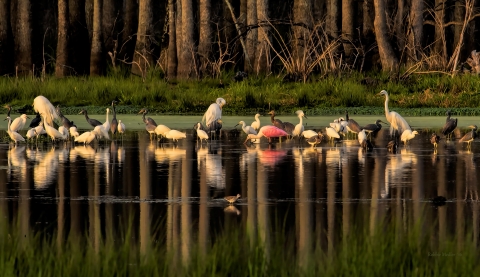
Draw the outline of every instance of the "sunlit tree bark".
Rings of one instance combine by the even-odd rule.
[[[181,78],[188,78],[196,76],[196,53],[197,49],[194,43],[194,24],[192,0],[181,0],[182,12],[181,19],[182,17],[182,48],[180,49],[181,53],[179,57],[179,62],[177,76]]]
[[[176,14],[175,10],[176,10],[175,0],[168,0],[168,4],[169,36],[169,42],[167,56],[167,76],[171,79],[176,78],[178,64],[177,59],[176,28]]]
[[[445,31],[444,27],[445,19],[445,1],[447,0],[435,0],[435,8],[434,6],[435,12],[435,33],[434,52],[437,54],[442,56],[444,61],[446,61],[446,50]]]
[[[200,73],[203,75],[209,75],[210,73],[208,69],[208,66],[211,54],[212,46],[212,38],[211,15],[211,0],[200,0],[199,7],[200,16],[199,37],[198,53],[199,57]]]
[[[339,34],[339,29],[338,25],[340,9],[340,4],[339,0],[327,0],[327,19],[326,17],[327,23],[326,21],[327,27],[327,34],[333,38],[337,38]]]
[[[405,0],[397,0],[397,10],[395,16],[395,35],[397,39],[397,44],[399,51],[403,52],[405,48],[406,42],[406,36],[405,23],[406,17]]]
[[[385,0],[374,0],[375,14],[375,18],[374,23],[375,31],[382,68],[382,70],[387,71],[392,71],[398,69],[398,60],[394,53],[393,49],[388,39],[387,25],[386,21],[385,4]]]
[[[268,14],[269,0],[257,0],[257,16],[259,24],[265,24],[260,29],[259,27],[258,36],[256,56],[256,68],[257,74],[265,74],[269,73],[270,67],[270,54],[269,56],[270,46],[268,45],[269,35],[269,31],[270,29],[267,24],[269,18]]]
[[[69,46],[68,42],[69,20],[68,4],[68,0],[58,0],[58,12],[57,43],[56,54],[55,77],[64,77],[70,74],[68,58],[69,56]]]
[[[293,27],[294,35],[293,47],[294,51],[293,53],[296,60],[299,61],[303,60],[305,56],[306,46],[309,36],[310,31],[313,27],[312,16],[312,0],[294,0],[293,12],[294,22],[298,24],[299,22],[303,25],[297,25]]]
[[[410,14],[411,30],[409,33],[409,46],[410,52],[408,56],[410,63],[414,63],[421,58],[422,47],[423,35],[423,26],[424,20],[423,16],[424,8],[424,1],[411,1]]]
[[[31,5],[30,0],[23,0],[17,3],[16,29],[15,36],[15,65],[18,66],[18,74],[23,75],[30,74],[32,70],[32,40],[31,11]]]
[[[353,47],[354,23],[354,17],[353,0],[342,0],[342,34],[343,46],[346,56],[348,57],[352,55]]]
[[[93,27],[91,47],[90,71],[90,75],[96,76],[97,75],[102,75],[104,71],[104,62],[102,42],[101,21],[101,14],[102,0],[94,0],[93,23]]]
[[[246,42],[247,54],[250,60],[250,62],[246,61],[245,66],[245,72],[253,72],[253,66],[256,59],[256,49],[258,34],[258,29],[254,28],[249,30],[246,37]],[[257,25],[258,21],[257,16],[257,0],[247,0],[247,17],[246,21],[248,26],[253,26]]]
[[[135,52],[133,57],[132,72],[133,74],[145,77],[145,75],[149,69],[155,66],[152,55],[151,34],[152,36],[152,0],[139,0],[139,20],[136,43]]]

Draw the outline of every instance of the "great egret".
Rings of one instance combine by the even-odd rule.
[[[435,133],[434,132],[431,136],[430,141],[434,146],[434,148],[437,148],[438,144],[438,143],[440,140],[441,139],[440,136],[439,136]]]
[[[187,138],[186,137],[186,133],[181,132],[176,130],[171,130],[165,133],[165,137],[168,139],[172,139],[174,142],[178,142],[178,140]]]
[[[88,117],[88,114],[86,110],[82,109],[80,113],[78,114],[84,114],[85,116],[86,121],[93,127],[99,126],[103,124],[99,121],[95,119],[92,119]]]
[[[410,130],[411,132],[411,128],[405,119],[397,113],[393,111],[389,111],[389,107],[388,105],[389,99],[389,95],[387,91],[386,90],[382,90],[379,94],[380,95],[385,95],[385,113],[387,121],[390,123],[390,134],[393,135],[394,131],[398,131],[399,134],[404,134],[402,133],[406,130]]]
[[[59,118],[59,117],[55,109],[55,108],[48,99],[43,96],[40,95],[35,98],[33,103],[34,111],[38,113],[44,117],[44,121],[49,125],[54,127],[54,120],[60,119]]]
[[[300,121],[299,124],[297,124],[292,132],[292,136],[295,137],[295,136],[299,136],[303,133],[304,129],[303,122],[303,117],[308,118],[303,112],[304,111],[299,110],[295,112],[298,116]]]
[[[73,122],[72,122],[65,117],[61,112],[60,106],[57,105],[56,110],[57,113],[62,122],[62,124],[67,130],[71,127],[73,126]]]
[[[324,136],[323,135],[320,130],[317,134],[317,135],[311,137],[307,139],[307,141],[312,147],[316,147],[316,145],[320,144],[322,141]]]
[[[470,148],[471,144],[471,143],[477,136],[477,126],[475,125],[471,125],[468,127],[472,129],[471,132],[466,133],[459,141],[460,142],[465,142],[467,143],[467,147]]]
[[[124,123],[123,124],[121,120],[119,120],[118,123],[117,131],[123,136],[124,132],[125,134],[126,128],[126,127]]]
[[[98,135],[94,129],[93,131],[85,132],[83,133],[79,136],[75,138],[75,142],[85,143],[84,144],[84,145],[89,144],[94,140],[95,140],[97,135]]]
[[[147,115],[148,111],[146,108],[144,108],[140,110],[138,114],[142,114],[142,119],[145,124],[149,124],[155,126],[156,128],[157,124],[152,118],[149,118],[151,117],[146,118],[146,113]]]
[[[197,139],[200,139],[200,141],[202,144],[203,140],[208,141],[208,134],[203,130],[200,122],[199,122],[197,123],[196,123],[194,127],[195,127],[197,135]]]
[[[44,124],[44,128],[47,134],[51,138],[53,143],[57,142],[56,141],[56,139],[60,139],[65,140],[66,138],[66,136],[65,136],[56,129],[48,124],[45,120],[45,117],[43,122]]]
[[[417,131],[412,131],[408,129],[404,131],[403,132],[401,136],[400,140],[404,142],[405,145],[407,145],[408,141],[414,138],[418,133]]]
[[[107,129],[108,131],[110,130],[110,126],[109,115],[110,109],[108,108],[106,108],[106,121],[102,124],[106,131]]]
[[[118,122],[116,118],[116,111],[115,106],[116,102],[114,99],[111,104],[111,105],[113,109],[113,116],[110,128],[111,134],[112,132],[112,136],[116,134],[118,127]],[[107,130],[108,132],[108,128],[106,128]]]
[[[10,129],[15,132],[22,130],[26,123],[27,119],[28,118],[29,118],[26,114],[22,114],[21,116],[16,118],[11,124]]]
[[[279,137],[288,136],[288,135],[284,130],[280,129],[275,126],[268,125],[260,128],[258,133],[257,135],[251,134],[248,135],[244,143],[245,143],[249,140],[254,139],[259,139],[264,136],[268,138],[269,139],[269,143],[271,143],[271,138],[275,137]]]
[[[160,137],[160,139],[165,136],[165,133],[169,132],[171,129],[165,125],[159,124],[161,125],[156,126],[156,128],[154,130],[155,134]]]
[[[457,126],[458,120],[457,118],[453,119],[452,117],[451,119],[451,112],[449,109],[446,113],[447,116],[445,125],[444,126],[441,132],[444,136],[448,138],[453,132]]]
[[[242,195],[238,194],[235,196],[228,196],[224,197],[225,200],[231,204],[235,203],[241,196]]]
[[[236,126],[235,124],[235,127],[239,125],[243,126],[242,127],[242,130],[246,133],[247,137],[249,134],[253,134],[256,135],[257,133],[253,127],[251,126],[247,126],[244,121],[240,121]]]
[[[11,118],[9,117],[7,117],[6,120],[8,120],[7,127],[7,132],[11,139],[14,141],[15,145],[20,141],[21,142],[25,142],[25,140],[21,135],[14,131],[12,131],[10,126],[12,122]]]
[[[390,152],[395,154],[397,152],[398,144],[396,141],[397,140],[392,140],[388,142],[387,146],[387,150]]]
[[[318,134],[318,133],[312,130],[306,130],[302,132],[301,135],[302,136],[306,139],[308,139],[314,136],[317,136]]]
[[[36,117],[31,121],[29,126],[30,128],[34,128],[38,126],[39,126],[40,123],[42,119],[41,118],[40,114],[38,113],[36,113]]]
[[[109,136],[108,130],[102,125],[97,125],[99,126],[95,126],[94,130],[99,137],[102,138],[102,137],[108,140],[110,139]]]
[[[211,130],[213,129],[211,125],[213,123],[222,118],[222,109],[226,102],[223,98],[217,98],[215,103],[212,103],[207,110],[204,115],[201,121],[206,123],[206,127]]]
[[[255,131],[259,130],[259,129],[261,125],[260,118],[259,118],[261,115],[257,113],[255,116],[255,121],[250,124],[252,125],[250,125]]]
[[[329,142],[331,140],[337,139],[340,139],[340,135],[336,132],[336,130],[331,127],[326,127],[326,133],[329,138]]]
[[[373,134],[374,135],[381,130],[382,126],[381,123],[387,124],[386,123],[378,119],[379,120],[376,120],[374,124],[368,124],[363,127],[363,130],[369,135]]]

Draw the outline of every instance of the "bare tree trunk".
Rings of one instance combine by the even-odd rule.
[[[167,56],[167,75],[169,79],[176,79],[178,63],[177,59],[176,28],[176,21],[175,0],[168,0],[168,9],[169,31],[169,42]]]
[[[21,0],[23,1],[18,1],[17,8],[16,24],[15,47],[15,65],[18,66],[18,71],[20,75],[27,75],[31,73],[32,69],[32,40],[31,11],[31,7],[30,0]]]
[[[93,27],[91,48],[90,71],[90,75],[95,76],[102,75],[104,71],[104,67],[103,65],[104,61],[102,45],[101,19],[101,14],[102,0],[94,0],[93,20]]]
[[[69,49],[69,58],[71,65],[76,73],[82,75],[87,74],[89,69],[89,62],[90,56],[89,45],[89,36],[88,31],[86,27],[85,6],[85,0],[69,0],[69,20],[70,24],[69,31],[68,35],[70,36],[69,41],[70,42]]]
[[[340,11],[339,4],[339,0],[327,0],[327,34],[333,38],[338,38],[339,33],[339,29],[338,24]]]
[[[298,64],[305,59],[305,49],[309,36],[310,30],[313,26],[312,19],[313,18],[311,13],[312,9],[312,0],[295,0],[293,8],[293,17],[295,23],[302,23],[304,26],[297,25],[293,27],[294,37],[293,54]]]
[[[176,30],[176,44],[177,64],[181,62],[181,53],[183,45],[182,23],[182,5],[181,0],[177,0],[176,3],[176,26],[175,24]],[[178,74],[179,66],[177,66],[177,76]]]
[[[374,11],[373,0],[364,0],[363,3],[363,37],[367,37],[371,36],[374,32]]]
[[[200,5],[199,9],[200,15],[199,41],[198,49],[199,61],[200,72],[201,76],[210,75],[211,72],[208,67],[211,56],[212,46],[212,38],[211,15],[211,0],[200,0]]]
[[[197,50],[194,41],[194,29],[193,6],[192,0],[181,0],[182,12],[182,42],[181,55],[179,56],[180,62],[179,60],[178,72],[177,76],[181,78],[190,78],[196,75],[196,54]]]
[[[111,0],[103,0],[102,19],[102,36],[104,44],[106,51],[113,51],[115,46],[115,42],[114,41],[119,39],[119,26],[121,17],[119,17],[120,13],[120,9],[116,3],[119,1]]]
[[[410,52],[408,58],[410,64],[414,63],[420,59],[422,50],[423,34],[423,27],[424,19],[423,17],[424,1],[412,1],[411,6],[410,13],[411,31],[409,35],[409,46]]]
[[[135,34],[138,28],[138,4],[136,0],[125,0],[124,20],[124,24],[122,36],[122,40],[123,48],[120,53],[120,58],[123,59],[127,62],[131,62],[133,57],[136,41],[136,36]]]
[[[239,28],[242,34],[244,34],[246,30],[247,21],[247,15],[248,9],[247,0],[240,0],[240,14],[238,20]],[[244,57],[240,57],[236,59],[236,64],[239,65],[239,68],[245,68],[247,62],[245,56]],[[243,40],[244,48],[242,47],[245,53],[244,54],[248,56],[247,48],[246,46],[245,37],[243,37]]]
[[[435,34],[434,51],[436,54],[441,56],[443,61],[447,61],[446,41],[444,25],[445,21],[445,0],[435,0],[435,24],[436,22],[435,29]]]
[[[91,41],[93,36],[93,27],[94,7],[94,0],[85,0],[85,14],[86,24],[89,36],[89,41]]]
[[[325,20],[327,8],[326,7],[326,1],[317,1],[313,0],[312,2],[313,8],[312,7],[313,15],[313,19],[314,25],[316,25]]]
[[[10,22],[10,0],[2,0],[0,3],[0,75],[8,74],[14,72],[13,67],[13,47],[11,42],[13,38],[12,33]]]
[[[132,72],[133,74],[142,76],[143,79],[146,75],[147,71],[155,66],[152,55],[151,34],[152,36],[152,0],[139,0],[139,20],[136,43],[135,52],[133,57]]]
[[[69,55],[68,51],[69,51],[68,35],[69,31],[69,23],[68,0],[58,0],[58,23],[56,56],[55,75],[57,77],[64,77],[68,75],[70,71],[69,66],[69,60],[68,62]]]
[[[382,67],[383,71],[392,71],[397,70],[398,66],[398,60],[394,53],[393,49],[388,39],[388,33],[387,28],[385,8],[385,0],[374,0],[375,14],[375,18],[374,23],[375,31]]]
[[[343,46],[346,56],[349,57],[352,55],[353,49],[354,25],[353,23],[354,21],[354,17],[353,0],[342,0],[342,34]]]
[[[406,37],[405,26],[404,21],[405,23],[406,17],[405,0],[397,0],[397,11],[395,17],[395,34],[397,39],[397,43],[398,49],[402,52],[404,51],[406,43]]]
[[[269,33],[270,27],[268,27],[267,23],[269,19],[268,12],[269,3],[268,0],[257,0],[257,16],[259,24],[264,24],[264,26],[260,27],[258,33],[258,41],[256,55],[257,58],[256,67],[257,74],[268,74],[270,70],[270,47],[268,43],[269,39]]]
[[[254,70],[253,66],[256,59],[256,48],[258,36],[258,29],[251,29],[247,34],[246,39],[246,44],[247,54],[251,62],[245,62],[244,70],[247,72],[253,72]],[[257,0],[247,0],[247,26],[254,26],[258,24],[257,11]]]

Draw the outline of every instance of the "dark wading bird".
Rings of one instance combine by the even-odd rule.
[[[382,128],[382,127],[381,123],[388,124],[378,119],[374,124],[368,124],[363,127],[363,129],[367,134],[369,136],[373,134],[374,135],[379,132]]]
[[[440,140],[441,139],[440,136],[439,136],[435,133],[434,132],[431,136],[430,141],[434,146],[434,148],[437,148],[438,144],[438,143]]]
[[[477,127],[476,125],[472,125],[468,127],[472,129],[471,132],[466,133],[459,141],[460,142],[465,142],[467,143],[467,147],[470,148],[471,144],[471,143],[477,136],[476,131],[477,133]]]
[[[88,114],[86,110],[82,110],[79,114],[84,114],[87,122],[93,127],[94,127],[102,125],[103,124],[99,121],[95,119],[92,119],[88,117]]]
[[[36,113],[36,117],[31,121],[29,126],[30,128],[34,128],[38,126],[42,120],[41,115],[40,117],[40,113]]]
[[[69,121],[61,112],[60,106],[57,106],[56,109],[57,114],[60,118],[62,122],[62,125],[69,130],[73,125],[73,122]]]
[[[318,134],[307,139],[306,140],[313,148],[317,147],[315,146],[321,143],[324,137],[324,136],[320,130],[318,133]]]
[[[150,117],[146,118],[145,116],[148,112],[149,111],[145,108],[141,110],[140,111],[138,114],[142,114],[142,119],[145,124],[145,128],[149,134],[150,135],[150,139],[152,139],[152,135],[155,134],[155,130],[157,126],[156,122],[151,118]]]
[[[287,122],[282,122],[281,120],[277,119],[275,119],[275,114],[274,110],[273,110],[268,113],[269,114],[271,115],[271,119],[272,125],[276,127],[285,131],[288,135],[288,136],[292,136],[292,133],[296,126],[291,123]]]
[[[346,115],[345,119],[347,123],[347,129],[353,133],[355,133],[357,134],[362,131],[362,129],[358,123],[354,120],[349,118],[348,111],[345,111]]]
[[[447,139],[451,138],[451,136],[453,132],[457,126],[458,120],[457,118],[451,118],[451,112],[449,109],[446,113],[447,116],[445,125],[444,126],[441,132]]]
[[[241,196],[242,195],[238,194],[235,196],[228,196],[224,197],[225,200],[231,204],[235,203]]]
[[[117,119],[116,118],[116,113],[115,106],[116,102],[114,99],[111,104],[111,105],[113,109],[113,117],[110,126],[110,130],[112,134],[112,136],[116,134],[117,133],[118,123]],[[108,133],[108,130],[107,131]]]

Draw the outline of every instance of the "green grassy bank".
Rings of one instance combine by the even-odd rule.
[[[65,114],[77,114],[81,107],[87,107],[90,113],[104,113],[104,108],[115,98],[120,99],[118,113],[136,113],[140,107],[149,107],[152,113],[179,114],[201,114],[218,97],[226,98],[225,114],[234,115],[245,115],[275,109],[278,114],[291,114],[298,109],[302,109],[310,115],[323,115],[338,114],[347,108],[354,114],[382,114],[384,97],[376,95],[383,89],[387,90],[391,96],[390,107],[406,115],[443,115],[447,109],[454,109],[456,115],[480,115],[480,78],[472,75],[462,75],[453,78],[445,75],[416,75],[404,80],[393,80],[389,76],[380,73],[368,75],[354,73],[343,76],[312,77],[308,83],[287,83],[276,77],[261,78],[251,77],[241,82],[232,81],[233,73],[225,73],[221,78],[225,87],[219,88],[219,79],[214,79],[168,82],[159,77],[150,77],[143,81],[136,77],[124,77],[123,73],[104,77],[74,77],[59,79],[47,76],[44,80],[37,78],[16,79],[4,77],[0,78],[0,104],[11,104],[17,109],[28,111],[36,96],[43,95],[56,105],[60,103]]]

